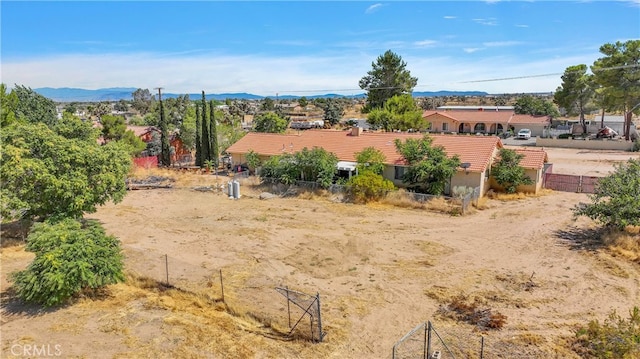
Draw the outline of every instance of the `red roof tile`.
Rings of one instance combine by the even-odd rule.
[[[511,119],[510,124],[540,124],[544,125],[546,124],[550,124],[550,120],[548,116],[538,116],[519,114],[515,114]]]
[[[232,154],[243,154],[252,150],[259,154],[271,156],[286,153],[295,153],[306,147],[310,149],[314,147],[319,147],[335,154],[342,161],[356,161],[356,154],[368,147],[374,147],[380,150],[386,157],[386,163],[392,165],[405,163],[403,159],[397,151],[394,143],[397,138],[403,141],[410,138],[417,139],[422,138],[424,134],[410,133],[374,133],[366,132],[356,136],[352,136],[350,131],[316,130],[309,130],[293,135],[273,134],[250,132],[226,150]],[[430,135],[434,145],[443,147],[448,156],[452,156],[457,154],[462,162],[467,162],[471,164],[469,170],[473,172],[483,172],[490,163],[496,148],[502,148],[502,143],[498,137],[486,136]]]

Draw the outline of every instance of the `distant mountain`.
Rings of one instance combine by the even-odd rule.
[[[138,88],[106,88],[93,90],[89,90],[77,88],[52,88],[46,87],[33,89],[36,92],[56,102],[95,102],[106,101],[131,100],[133,92]],[[485,96],[489,93],[478,91],[438,91],[436,92],[414,92],[413,97],[431,97],[454,96]],[[205,98],[209,100],[213,99],[217,100],[234,99],[259,100],[266,97],[247,93],[224,93],[220,94],[205,94]],[[304,96],[308,99],[321,98],[365,98],[365,93],[351,95],[329,94],[323,94]],[[277,99],[299,99],[303,96],[289,95],[279,95]],[[163,98],[176,98],[182,94],[163,93]],[[192,100],[201,99],[201,93],[188,94]],[[274,96],[267,96],[274,99]]]

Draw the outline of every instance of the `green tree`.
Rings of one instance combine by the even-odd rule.
[[[18,101],[17,93],[14,91],[7,93],[7,89],[5,84],[1,82],[0,87],[0,127],[5,127],[13,123],[17,120],[16,113],[18,106]]]
[[[355,154],[357,163],[356,167],[359,174],[368,171],[370,171],[381,176],[385,167],[384,163],[386,160],[386,156],[378,149],[374,147],[368,147]]]
[[[301,108],[306,108],[308,104],[308,99],[304,96],[302,96],[298,101],[299,106],[303,107]]]
[[[348,179],[346,186],[349,188],[349,193],[355,203],[365,203],[382,199],[391,191],[395,190],[395,187],[392,181],[386,179],[379,174],[377,174],[372,171],[366,171]]]
[[[323,148],[315,147],[310,150],[305,147],[294,155],[296,165],[300,174],[300,180],[305,181],[310,181],[318,183],[324,188],[328,188],[332,184],[337,168],[338,159],[336,155],[327,151]]]
[[[16,107],[14,111],[16,118],[33,123],[40,122],[44,123],[48,126],[53,126],[57,121],[57,113],[55,103],[51,100],[37,93],[30,88],[18,85],[16,85],[12,91],[16,95],[17,99]]]
[[[616,227],[622,229],[628,225],[640,226],[640,160],[630,159],[625,163],[615,165],[615,171],[607,176],[600,179],[593,194],[589,195],[592,203],[586,204],[582,204],[574,208],[574,214],[581,216],[586,216],[607,226]]]
[[[202,131],[201,129],[201,142],[202,162],[206,161],[211,160],[211,146],[209,128],[209,123],[207,107],[207,103],[204,90],[203,92],[202,90],[201,107],[202,105],[201,112],[202,117],[201,122]]]
[[[524,95],[519,97],[514,105],[514,110],[516,114],[526,114],[536,116],[540,116],[544,115],[552,117],[559,117],[559,112],[555,106],[551,102],[541,98],[530,95]]]
[[[99,102],[98,104],[93,107],[91,114],[93,116],[97,116],[100,120],[103,116],[111,113],[112,108],[109,102]]]
[[[159,97],[160,119],[159,123],[160,130],[161,152],[160,161],[162,165],[167,167],[171,165],[170,140],[171,135],[168,126],[167,120],[164,113],[164,109],[160,91],[159,88]]]
[[[179,134],[182,141],[185,147],[190,150],[194,150],[196,142],[196,113],[195,106],[188,106],[186,110],[185,115],[180,125],[179,130]]]
[[[410,129],[419,130],[425,130],[428,126],[428,122],[422,116],[422,111],[416,104],[412,96],[408,94],[403,95],[394,96],[385,103],[382,109],[374,109],[368,114],[367,121],[373,126],[377,128],[382,128],[386,131],[399,130],[405,131]]]
[[[585,115],[588,105],[594,96],[594,91],[591,85],[591,76],[587,74],[587,66],[583,64],[568,67],[565,71],[562,77],[562,84],[557,89],[554,95],[554,101],[558,106],[563,107],[570,116],[579,115],[580,123],[583,129],[583,133],[587,134],[587,127],[585,119]]]
[[[100,130],[94,128],[91,122],[82,120],[74,114],[64,111],[61,119],[53,126],[52,130],[59,135],[68,139],[77,139],[87,141],[96,141],[98,138]]]
[[[196,104],[195,132],[195,149],[196,153],[195,156],[195,166],[203,166],[202,145],[202,124],[201,107]]]
[[[437,195],[443,194],[447,183],[460,165],[460,161],[457,155],[448,158],[442,146],[432,146],[432,139],[426,135],[421,139],[406,139],[403,143],[400,139],[396,139],[395,144],[397,150],[403,157],[409,166],[403,176],[402,180],[418,191],[430,194]]]
[[[365,111],[383,107],[387,100],[397,95],[407,94],[411,94],[414,88],[417,84],[418,79],[411,76],[410,71],[406,69],[406,64],[401,57],[390,50],[377,58],[376,62],[372,62],[372,69],[359,82],[360,88],[367,91],[367,103],[365,107]]]
[[[141,139],[131,130],[126,130],[119,140],[121,143],[125,144],[128,148],[128,153],[132,156],[137,156],[141,154],[146,148],[147,144]]]
[[[211,151],[210,158],[213,162],[216,167],[216,169],[219,164],[219,160],[220,154],[219,156],[218,135],[217,130],[216,111],[216,107],[213,100],[211,100],[209,105],[210,111],[210,124],[209,128],[210,136],[210,145]]]
[[[70,102],[64,106],[64,110],[63,113],[66,112],[71,113],[69,114],[74,114],[77,112],[78,108],[78,104],[75,102]]]
[[[524,156],[511,149],[502,148],[500,151],[499,160],[494,164],[491,174],[499,185],[503,186],[507,193],[515,193],[519,185],[528,185],[533,184],[533,180],[527,176],[526,176],[524,168],[520,166],[520,162]]]
[[[301,175],[294,156],[295,155],[286,153],[285,154],[273,156],[267,159],[262,166],[260,175],[263,182],[270,180],[274,180],[287,185],[294,184],[298,181]]]
[[[256,116],[254,119],[254,129],[256,132],[277,133],[284,133],[288,127],[289,124],[287,120],[282,118],[273,112],[266,112]]]
[[[128,103],[126,100],[122,99],[121,99],[115,103],[114,106],[114,110],[116,111],[123,112],[127,112],[129,109]]]
[[[337,125],[344,115],[344,109],[341,103],[338,99],[330,98],[326,98],[322,103],[321,107],[324,112],[323,119],[326,123],[328,123],[332,126]]]
[[[124,281],[123,258],[119,242],[115,237],[106,235],[105,231],[97,221],[78,221],[71,218],[67,218],[56,222],[49,221],[35,224],[27,239],[26,251],[35,253],[35,257],[32,263],[25,269],[14,274],[13,278],[18,296],[28,302],[33,302],[47,306],[52,306],[62,304],[69,300],[73,295],[83,292],[95,290],[106,285]]]
[[[626,140],[630,139],[631,118],[633,113],[640,113],[640,40],[629,40],[623,43],[618,41],[614,44],[608,43],[601,46],[600,51],[604,56],[596,60],[591,67],[594,77],[594,81],[601,86],[601,90],[609,105],[609,110],[613,109],[625,112],[625,120],[624,131]]]
[[[586,327],[581,327],[576,330],[576,338],[572,349],[580,354],[587,355],[591,358],[610,358],[631,359],[640,357],[640,307],[635,306],[630,312],[629,318],[625,319],[618,315],[616,311],[612,311],[602,324],[597,320],[590,321]]]
[[[268,97],[266,97],[262,100],[260,108],[263,111],[274,111],[275,109],[275,104],[274,100]]]
[[[101,119],[102,127],[102,133],[103,137],[107,142],[113,140],[119,140],[123,137],[125,132],[127,128],[124,116],[116,115],[103,115]]]
[[[95,212],[97,206],[109,201],[120,202],[126,193],[125,178],[131,167],[131,160],[125,145],[115,142],[102,146],[95,141],[75,138],[69,139],[56,133],[42,123],[17,123],[1,130],[0,137],[3,148],[0,166],[0,182],[1,216],[6,219],[20,218],[22,212],[26,218],[72,217],[79,218],[86,212]]]
[[[259,154],[252,150],[248,150],[250,151],[246,154],[246,161],[250,171],[253,171],[255,174],[255,170],[260,166],[261,162]]]
[[[154,98],[148,89],[143,89],[139,88],[132,93],[132,107],[142,115],[144,116],[146,114],[150,111]]]

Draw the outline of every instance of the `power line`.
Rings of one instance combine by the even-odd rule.
[[[339,92],[362,91],[378,90],[399,89],[403,87],[397,86],[392,86],[390,87],[374,87],[362,89],[363,88],[339,89],[326,89],[304,90],[279,90],[278,93],[308,93],[331,92]],[[527,75],[511,77],[485,79],[468,81],[454,82],[454,84],[459,84],[478,83],[489,82],[506,81],[533,78],[557,76],[561,76],[568,72],[563,72],[561,73],[554,73],[531,75]],[[624,65],[598,68],[591,68],[591,72],[598,72],[602,71],[635,68],[640,68],[640,64],[632,64],[628,65]],[[427,87],[425,85],[415,87]]]

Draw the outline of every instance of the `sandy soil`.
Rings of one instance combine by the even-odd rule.
[[[595,224],[585,218],[574,219],[570,208],[589,199],[583,194],[552,192],[547,195],[506,202],[489,200],[485,208],[462,217],[379,204],[359,205],[340,203],[330,197],[279,197],[260,200],[261,189],[242,183],[242,197],[234,201],[219,191],[203,192],[193,188],[218,183],[224,185],[227,179],[210,175],[182,176],[172,189],[131,191],[121,203],[107,205],[88,217],[101,221],[108,232],[122,240],[128,271],[165,282],[168,262],[170,284],[201,295],[195,299],[188,293],[165,292],[121,284],[111,287],[111,294],[97,300],[83,299],[67,307],[45,311],[13,301],[6,274],[27,266],[31,257],[20,245],[2,244],[2,357],[25,357],[24,348],[47,345],[50,351],[60,350],[62,357],[110,358],[115,357],[314,358],[388,358],[396,341],[421,322],[430,320],[449,346],[478,358],[481,334],[485,336],[485,357],[573,357],[563,341],[579,325],[594,319],[603,320],[613,308],[623,314],[640,302],[640,267],[610,254],[588,241]],[[281,332],[288,331],[286,299],[273,288],[284,287],[311,294],[320,293],[325,341],[318,345],[302,340],[287,341]],[[608,172],[611,159],[627,159],[630,153],[595,153],[549,148],[555,172],[584,174]],[[478,330],[475,326],[451,320],[439,310],[459,296],[507,317],[502,330]],[[225,306],[221,304],[220,270],[223,274]],[[298,334],[303,338],[310,324],[306,319]],[[294,323],[302,312],[293,310]]]

